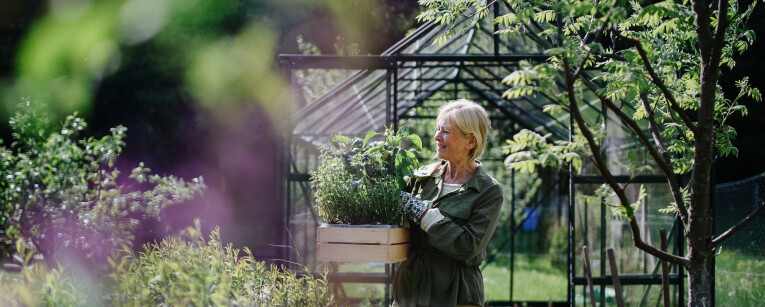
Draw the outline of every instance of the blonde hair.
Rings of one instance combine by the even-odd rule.
[[[487,141],[487,135],[490,123],[486,110],[478,104],[472,101],[465,99],[457,99],[449,102],[438,109],[437,122],[450,122],[454,124],[465,134],[473,135],[476,139],[476,146],[469,152],[471,159],[476,159],[480,156]]]

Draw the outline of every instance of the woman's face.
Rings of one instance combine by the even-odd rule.
[[[443,119],[437,123],[434,136],[437,147],[437,155],[440,159],[453,162],[467,161],[470,157],[470,150],[475,147],[474,142],[471,142],[472,136],[468,134],[464,134],[459,128],[450,121]]]

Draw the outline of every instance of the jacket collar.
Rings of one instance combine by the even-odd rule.
[[[481,193],[486,188],[485,185],[481,184],[488,175],[484,172],[481,161],[475,160],[478,166],[472,178],[466,183],[464,185],[465,188],[472,188]],[[431,173],[431,176],[435,178],[439,187],[442,184],[446,169],[446,161],[442,160],[439,167],[438,171]]]

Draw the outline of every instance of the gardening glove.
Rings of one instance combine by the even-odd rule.
[[[401,191],[400,195],[403,201],[400,204],[400,209],[403,215],[410,220],[417,222],[420,222],[424,213],[427,211],[431,203],[431,201],[422,200],[408,192]]]
[[[444,219],[444,217],[438,208],[430,208],[431,201],[422,200],[415,196],[407,192],[402,191],[400,194],[402,201],[400,208],[405,217],[413,221],[418,222],[423,230],[427,232],[429,228],[438,222]]]

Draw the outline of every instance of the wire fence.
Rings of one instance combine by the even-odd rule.
[[[752,306],[759,305],[765,301],[765,256],[765,214],[760,214],[722,244],[715,262],[715,302],[717,306]],[[733,226],[750,214],[765,202],[765,173],[739,181],[716,185],[715,222],[715,232],[719,234]]]

